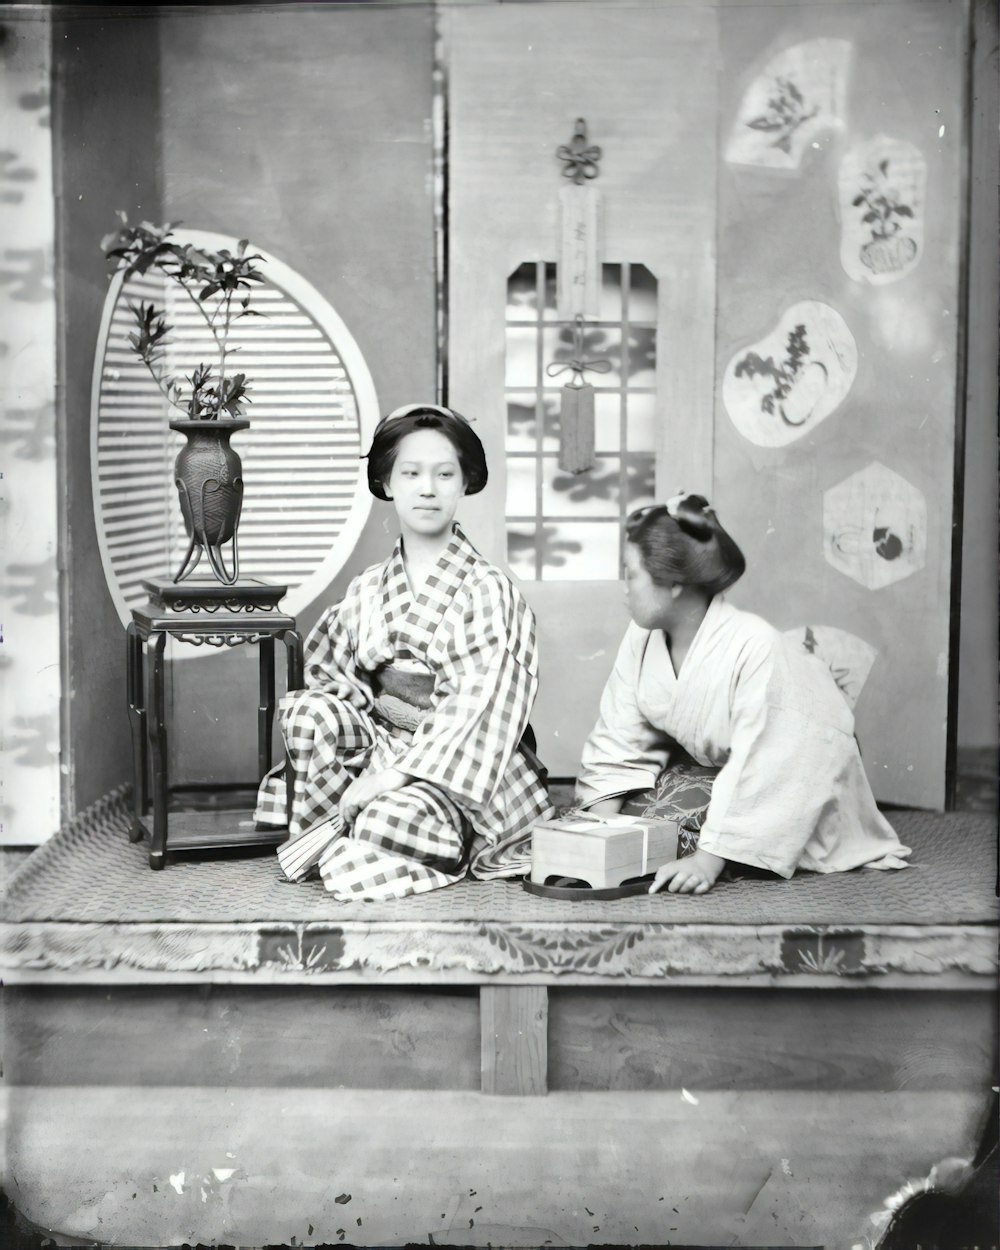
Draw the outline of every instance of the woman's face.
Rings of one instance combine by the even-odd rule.
[[[466,489],[456,448],[439,429],[426,428],[413,431],[400,441],[386,488],[395,508],[404,537],[407,533],[433,539],[449,532],[459,502]]]
[[[669,589],[655,584],[643,564],[639,547],[631,542],[625,542],[625,601],[630,614],[635,623],[645,629],[669,628],[671,623],[673,598]]]

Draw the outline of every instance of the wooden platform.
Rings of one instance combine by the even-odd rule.
[[[991,816],[898,813],[895,823],[914,848],[914,866],[905,870],[728,882],[704,897],[662,895],[580,903],[534,898],[517,881],[465,882],[427,895],[378,903],[337,904],[318,883],[286,884],[271,857],[182,863],[155,874],[148,871],[141,848],[128,842],[128,797],[120,792],[103,801],[31,856],[9,883],[0,938],[5,981],[14,987],[246,987],[304,989],[300,1009],[308,1014],[315,987],[416,992],[428,1037],[445,1002],[463,1003],[463,1023],[476,1018],[480,1087],[487,1092],[541,1094],[574,1067],[556,1041],[570,988],[588,991],[593,1045],[611,1068],[586,1067],[585,1088],[610,1087],[616,1040],[606,1004],[627,985],[632,1006],[646,986],[668,1032],[681,1005],[706,987],[738,992],[722,1004],[743,1037],[741,993],[765,990],[773,1028],[760,1033],[759,1063],[781,1046],[781,1036],[809,1037],[808,1050],[834,1037],[831,1020],[855,1018],[855,1029],[888,1057],[893,1048],[874,999],[861,1009],[867,991],[902,991],[897,1012],[913,1011],[915,989],[934,993],[934,1029],[959,1070],[948,1014],[961,1004],[970,1017],[962,1031],[982,1057],[991,1049],[988,1009],[997,982],[997,907],[988,869],[996,848]],[[833,990],[841,1005],[828,1009],[796,1007],[784,994],[789,991]],[[448,1072],[466,1071],[469,1061],[450,1046],[439,1051]],[[691,1045],[698,1032],[698,1009],[692,1006]],[[351,1052],[351,1030],[341,1046]],[[654,1037],[661,1025],[643,1026]]]
[[[7,1017],[4,1060],[12,1198],[22,1216],[67,1244],[281,1244],[538,1246],[587,1244],[865,1246],[883,1198],[945,1156],[973,1153],[997,1073],[995,827],[990,817],[895,817],[915,848],[916,867],[899,873],[729,883],[701,899],[657,896],[578,904],[533,898],[516,882],[468,883],[390,904],[335,904],[319,885],[283,885],[270,857],[178,863],[154,874],[128,836],[128,804],[115,795],[22,864],[9,883],[0,933]]]

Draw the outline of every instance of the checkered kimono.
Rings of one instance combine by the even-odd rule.
[[[456,525],[450,542],[421,591],[414,597],[407,580],[400,541],[386,563],[369,568],[351,583],[341,603],[325,612],[306,641],[306,689],[285,696],[278,711],[295,774],[289,849],[297,848],[293,860],[282,858],[290,875],[302,876],[316,865],[331,893],[344,898],[380,898],[421,892],[457,881],[468,867],[478,877],[521,875],[529,869],[529,843],[524,834],[551,810],[545,787],[531,763],[517,750],[537,688],[533,615],[507,577],[478,554]],[[383,714],[371,678],[383,666],[434,675],[431,703],[411,727],[401,727]],[[340,796],[357,775],[393,767],[413,778],[412,784],[372,800],[345,836],[335,817]],[[285,824],[285,790],[280,768],[262,782],[256,819],[262,823]],[[354,697],[350,702],[331,693],[346,684]]]

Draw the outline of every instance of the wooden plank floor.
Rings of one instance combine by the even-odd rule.
[[[562,1246],[647,1244],[852,1247],[873,1230],[868,1217],[909,1176],[923,1176],[939,1158],[971,1153],[984,1105],[976,1095],[955,1093],[855,1094],[808,1092],[550,1094],[548,1098],[487,1098],[471,1092],[139,1087],[21,1087],[10,1090],[9,1195],[23,1216],[60,1237],[136,1246],[218,1243],[241,1246],[287,1244]]]

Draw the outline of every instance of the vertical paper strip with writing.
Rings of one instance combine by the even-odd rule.
[[[571,320],[578,314],[593,318],[599,316],[600,274],[600,261],[598,245],[599,217],[599,195],[595,187],[571,185],[560,189],[561,240],[557,280],[557,297],[559,320]]]

